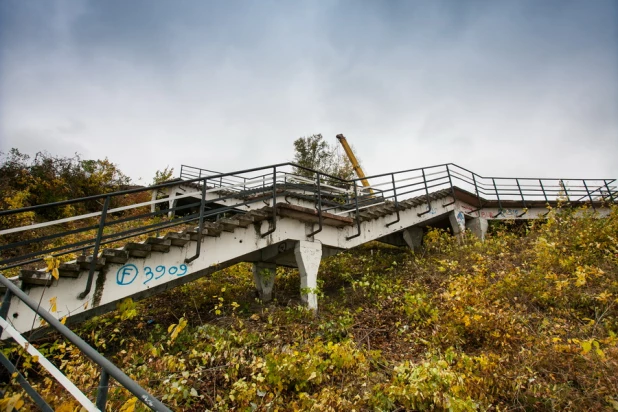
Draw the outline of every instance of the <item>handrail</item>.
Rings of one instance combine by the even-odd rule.
[[[38,303],[32,299],[8,279],[0,274],[0,283],[7,288],[6,295],[11,294],[19,299],[23,302],[68,340],[78,348],[89,358],[102,369],[101,380],[99,387],[99,392],[108,387],[107,378],[111,377],[114,379],[135,396],[139,401],[152,410],[165,412],[170,411],[166,406],[140,386],[117,367],[58,320],[49,312],[41,308]],[[101,396],[101,400],[97,397],[96,407],[102,410],[105,410],[106,397]],[[10,300],[5,297],[0,312],[6,319],[6,314],[5,305],[9,304]]]
[[[99,231],[86,240],[59,242],[62,246],[37,248],[36,253],[5,253],[0,259],[4,269],[38,261],[45,254],[53,253],[57,256],[68,253],[91,250],[89,278],[93,277],[99,246],[130,237],[134,237],[157,230],[195,222],[202,226],[204,218],[212,218],[213,213],[204,210],[219,201],[219,212],[237,212],[242,208],[263,200],[265,196],[272,197],[273,214],[277,215],[277,193],[299,191],[315,197],[318,216],[330,209],[339,208],[350,214],[378,200],[394,199],[396,204],[423,190],[428,208],[426,213],[431,211],[429,190],[450,189],[454,202],[456,186],[473,194],[478,200],[478,209],[482,208],[485,201],[497,201],[500,211],[507,200],[519,200],[526,206],[529,201],[544,199],[545,203],[567,196],[570,202],[585,199],[593,203],[602,200],[617,201],[616,179],[546,179],[495,177],[487,178],[452,163],[443,164],[369,176],[376,194],[367,198],[366,187],[358,187],[359,179],[343,179],[289,162],[226,173],[210,174],[208,170],[183,165],[181,172],[196,170],[202,177],[186,180],[174,180],[153,186],[129,189],[98,195],[15,209],[0,211],[2,216],[84,203],[82,209],[88,213],[0,230],[0,236],[47,227],[41,236],[37,230],[31,243],[46,242],[72,234],[87,233],[95,228]],[[127,205],[127,195],[156,191],[193,183],[198,186],[195,191],[158,199],[154,195],[150,201],[138,201]],[[148,224],[140,222],[141,227],[113,233],[108,229],[120,223],[168,215],[171,219],[180,210],[195,212],[183,218]],[[338,207],[322,204],[330,196],[343,196],[346,201]],[[0,245],[0,251],[22,247],[27,240],[20,240]],[[80,221],[87,223],[80,228],[71,223],[70,227],[60,227],[62,232],[53,232],[59,224]],[[177,207],[174,202],[187,198],[204,200]],[[86,205],[94,201],[104,206],[96,212],[87,212],[93,208]],[[293,172],[304,171],[318,180],[291,173],[287,168],[293,168]],[[270,235],[276,227],[276,216],[272,225],[262,236]],[[151,206],[151,213],[142,213],[139,208]],[[160,206],[157,212],[153,206],[169,203],[169,207]],[[293,180],[306,183],[296,187]],[[227,183],[222,180],[229,177],[235,178]],[[99,218],[97,224],[93,225],[93,218]],[[86,287],[83,296],[87,295],[90,288]],[[194,256],[200,256],[197,249]]]
[[[257,167],[229,173],[222,173],[181,181],[172,181],[155,185],[112,192],[104,194],[85,197],[49,203],[47,204],[30,206],[17,209],[0,210],[0,216],[37,210],[43,208],[58,206],[62,206],[85,201],[102,199],[109,195],[116,196],[137,193],[146,190],[152,190],[175,186],[181,183],[187,184],[202,181],[206,178],[213,180],[221,177],[232,176],[236,176],[240,174],[269,169],[290,166],[313,173],[318,173],[323,176],[339,181],[343,183],[352,184],[361,179],[344,179],[290,162],[286,162],[262,167]],[[447,163],[436,165],[374,175],[366,177],[368,180],[391,175],[437,168],[439,167],[454,166],[482,179],[508,179],[531,180],[529,181],[540,180],[536,178],[485,177],[475,173],[465,168],[453,163]],[[542,178],[542,180],[557,180],[555,181],[573,180],[582,181],[582,179],[548,178]],[[584,179],[588,181],[606,181],[609,179]],[[609,183],[613,183],[617,179],[611,179]],[[455,173],[451,169],[451,173]]]

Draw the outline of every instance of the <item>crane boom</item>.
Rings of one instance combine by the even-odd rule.
[[[361,181],[364,187],[369,187],[370,185],[357,159],[343,134],[338,134],[336,137],[342,145],[345,152],[347,156],[352,164],[354,170]],[[369,191],[373,196],[373,191],[370,187]]]

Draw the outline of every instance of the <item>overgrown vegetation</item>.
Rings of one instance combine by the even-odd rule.
[[[313,179],[317,178],[314,173],[305,169],[310,169],[319,171],[343,180],[347,180],[353,178],[354,170],[352,165],[348,158],[340,153],[337,146],[330,145],[320,133],[300,138],[294,141],[294,163],[298,164],[302,168],[295,168],[294,173],[298,175],[307,177]]]
[[[469,235],[461,245],[448,233],[434,229],[425,235],[423,248],[415,253],[374,243],[324,260],[320,270],[320,311],[316,317],[298,305],[299,280],[297,270],[278,268],[274,303],[264,304],[255,300],[250,266],[242,263],[201,280],[138,303],[126,301],[120,311],[87,321],[76,331],[174,410],[200,411],[353,410],[444,410],[461,411],[484,410],[618,410],[618,209],[614,208],[609,217],[601,219],[569,209],[550,214],[547,221],[520,225],[506,223],[492,227],[492,232],[483,244]],[[51,338],[39,347],[85,392],[93,398],[100,372],[70,345]],[[18,361],[48,400],[61,411],[78,406],[24,354]],[[112,387],[108,410],[140,410],[141,406],[124,389]],[[10,382],[4,404],[21,393],[16,383]]]
[[[116,165],[110,162],[107,158],[102,160],[84,160],[77,154],[73,157],[57,157],[41,151],[32,159],[27,155],[14,148],[7,153],[0,153],[0,209],[13,209],[102,194],[119,190],[130,184],[130,179],[121,172]],[[67,216],[71,213],[78,212],[84,213],[91,210],[65,210],[53,209],[54,215],[50,216],[43,214],[44,218],[55,219]],[[0,221],[3,227],[13,222]],[[84,209],[93,205],[83,204]],[[57,215],[63,212],[65,215]]]
[[[104,194],[132,187],[131,180],[120,171],[118,167],[107,159],[101,160],[84,160],[77,154],[73,157],[57,157],[44,152],[39,152],[32,158],[15,148],[6,153],[0,152],[0,210],[14,209]],[[18,246],[0,251],[0,257],[5,259],[43,250],[55,249],[59,254],[64,246],[80,242],[91,241],[96,235],[99,217],[92,217],[0,236],[0,246],[20,242]],[[0,229],[7,229],[101,211],[105,199],[99,198],[55,207],[51,207],[0,217]],[[164,221],[168,217],[162,212],[156,216],[145,216],[151,209],[146,206],[108,215],[107,222],[106,235]],[[111,197],[109,209],[149,201],[152,195],[146,190],[141,192]],[[172,177],[173,169],[167,167],[162,171],[157,171],[152,184],[164,182]],[[2,271],[6,277],[17,275],[19,267]],[[75,252],[59,256],[62,262],[76,258]],[[122,243],[108,243],[108,247],[122,246]],[[144,236],[135,236],[134,241],[143,240]],[[51,237],[43,241],[35,240],[44,236]],[[29,266],[36,268],[42,265],[38,262]]]

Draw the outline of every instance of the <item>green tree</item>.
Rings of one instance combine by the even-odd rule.
[[[116,165],[107,159],[89,160],[82,160],[78,154],[72,157],[64,157],[54,156],[44,152],[37,153],[33,159],[14,148],[7,153],[0,153],[0,209],[14,209],[27,206],[37,205],[90,196],[121,190],[130,184],[130,178],[123,174]],[[39,212],[41,218],[52,219],[63,217],[64,209],[53,208]],[[100,209],[100,205],[95,202],[87,203],[75,206],[86,208],[76,212],[82,212]]]
[[[163,183],[171,179],[173,175],[174,169],[175,168],[169,168],[171,167],[167,166],[162,170],[157,170],[153,179],[153,185],[155,185]]]
[[[315,134],[306,137],[302,137],[294,141],[294,162],[303,168],[296,167],[295,172],[296,174],[310,178],[315,178],[315,173],[304,168],[310,169],[322,172],[344,180],[352,179],[354,171],[351,163],[346,157],[339,154],[337,147],[326,142],[321,134]]]

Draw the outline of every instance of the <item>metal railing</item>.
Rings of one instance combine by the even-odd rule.
[[[320,220],[325,212],[354,217],[360,228],[359,213],[369,207],[388,202],[394,202],[399,217],[399,202],[409,198],[422,196],[426,198],[427,210],[418,214],[422,215],[431,212],[430,192],[447,189],[456,197],[456,191],[466,192],[475,199],[478,209],[492,201],[501,212],[505,203],[520,202],[525,211],[530,204],[561,202],[572,204],[587,201],[594,207],[603,202],[617,203],[616,179],[572,179],[484,177],[452,163],[368,176],[371,186],[363,187],[359,179],[346,180],[290,163],[283,163],[229,173],[209,174],[209,170],[186,166],[181,167],[181,177],[198,176],[180,181],[176,180],[150,187],[133,189],[12,210],[0,210],[0,216],[6,222],[13,218],[17,226],[0,228],[0,270],[37,263],[48,255],[57,256],[80,253],[90,264],[88,283],[81,297],[88,296],[101,247],[117,245],[121,241],[197,223],[201,231],[205,222],[227,214],[239,213],[251,205],[259,204],[272,206],[276,215],[277,197],[291,194],[304,195],[313,201]],[[171,198],[153,198],[152,192],[174,192],[181,184],[190,189]],[[32,220],[31,211],[50,220],[36,222]],[[276,230],[276,219],[272,219],[271,229],[260,235],[266,236]],[[200,254],[198,242],[195,255],[190,261]]]
[[[6,289],[0,312],[0,334],[7,333],[12,337],[29,353],[38,358],[38,363],[57,379],[82,405],[87,411],[104,411],[107,401],[108,390],[110,385],[110,378],[114,379],[136,397],[139,401],[152,410],[165,412],[170,410],[155,397],[146,391],[117,367],[79,337],[47,311],[9,280],[0,274],[0,282]],[[13,295],[22,301],[53,328],[74,345],[93,362],[101,368],[100,380],[98,386],[96,400],[94,404],[33,346],[16,331],[7,320],[8,308]],[[17,368],[4,354],[0,351],[0,363],[12,374],[16,374],[16,379],[41,410],[46,411],[54,411],[49,405],[35,390]]]

